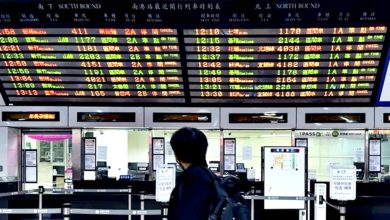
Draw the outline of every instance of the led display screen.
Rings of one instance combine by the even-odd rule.
[[[77,115],[77,121],[80,122],[135,122],[136,113],[132,112],[103,112],[105,113],[97,112],[78,112]]]
[[[308,123],[364,123],[366,122],[366,118],[364,113],[314,113],[306,113],[305,116],[305,122]]]
[[[187,66],[189,70],[190,95],[193,102],[215,102],[217,97],[218,102],[230,102],[234,101],[270,103],[287,102],[315,102],[321,100],[327,102],[369,102],[372,94],[377,73],[386,31],[386,27],[382,26],[371,27],[299,28],[300,27],[273,29],[184,29],[185,42],[192,46],[186,46]]]
[[[95,103],[111,105],[162,105],[166,104],[189,105],[227,105],[240,104],[257,105],[270,104],[274,105],[359,104],[369,105],[375,101],[378,81],[384,65],[384,58],[388,49],[385,45],[389,19],[387,11],[376,4],[360,0],[341,3],[332,0],[313,2],[271,0],[267,1],[248,1],[244,4],[233,0],[211,1],[118,1],[114,4],[106,1],[78,1],[70,3],[66,1],[45,2],[21,1],[5,1],[0,4],[0,87],[5,103],[10,105],[27,104],[48,104],[87,105]]]
[[[60,121],[60,116],[59,112],[2,112],[2,121]]]
[[[31,101],[41,101],[43,96],[46,101],[111,102],[184,102],[183,82],[177,34],[177,29],[131,29],[97,28],[24,28],[19,29],[9,28],[2,28],[0,32],[0,79],[3,83],[3,87],[10,102]]]

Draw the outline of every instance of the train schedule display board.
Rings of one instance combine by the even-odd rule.
[[[108,28],[2,28],[0,32],[0,60],[0,79],[6,94],[10,102],[40,101],[53,102],[136,102],[184,102],[183,82],[178,43],[177,30],[168,28],[164,29]]]
[[[389,48],[384,48],[389,21],[388,13],[378,0],[369,1],[357,0],[338,1],[334,0],[311,2],[277,0],[259,1],[249,0],[244,3],[234,0],[208,1],[189,1],[185,0],[165,1],[118,0],[113,3],[101,0],[91,1],[27,1],[4,1],[0,3],[0,90],[7,105],[30,104],[52,104],[87,105],[93,103],[116,105],[202,105],[232,105],[238,103],[253,105],[271,104],[293,106],[323,104],[335,105],[352,103],[368,105],[375,101],[377,76],[383,65],[383,56]]]
[[[306,164],[305,147],[267,147],[262,147],[263,162],[264,192],[264,196],[270,196],[276,198],[271,200],[264,199],[264,209],[304,209],[305,205],[305,201],[301,199],[305,197]],[[296,197],[296,200],[290,198],[283,200],[282,197]]]
[[[211,29],[184,29],[186,54],[190,88],[190,95],[192,102],[199,103],[216,101],[222,103],[230,102],[271,103],[300,103],[321,101],[326,102],[369,102],[372,95],[381,53],[378,49],[382,48],[387,27],[382,26],[376,27],[345,27],[323,28],[302,28],[296,27],[272,29],[249,29],[237,28],[223,29],[219,28]]]

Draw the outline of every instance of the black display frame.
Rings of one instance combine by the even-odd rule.
[[[152,167],[152,171],[156,171],[157,169],[157,165],[155,159],[157,157],[162,158],[162,164],[165,164],[166,159],[165,158],[165,153],[166,149],[165,144],[165,138],[163,137],[152,137],[151,148],[152,146],[152,152],[151,150],[152,158],[151,156],[152,164],[151,162]],[[160,142],[162,145],[162,149],[156,149],[157,146],[155,144],[156,142]],[[159,145],[158,147],[160,147]]]
[[[65,1],[59,1],[52,4],[44,4],[34,1],[29,0],[23,1],[24,7],[15,7],[15,5],[19,6],[20,1],[7,2],[0,4],[5,11],[9,11],[9,17],[17,17],[22,12],[31,12],[31,14],[37,14],[41,20],[37,22],[33,19],[29,19],[0,23],[0,27],[13,27],[18,28],[22,27],[41,28],[60,27],[64,28],[73,27],[118,27],[118,28],[125,27],[130,23],[136,28],[144,27],[146,28],[159,27],[165,27],[169,24],[173,24],[171,28],[186,28],[203,27],[207,28],[212,27],[219,27],[223,28],[234,27],[253,27],[254,21],[248,22],[244,20],[229,20],[217,22],[202,22],[200,19],[202,12],[208,9],[203,9],[195,10],[191,13],[185,13],[186,19],[177,19],[177,15],[168,10],[160,14],[163,18],[161,22],[156,19],[135,22],[126,20],[114,22],[99,15],[103,14],[104,10],[115,12],[125,13],[124,7],[117,7],[125,5],[132,9],[138,15],[147,15],[148,8],[143,11],[133,8],[132,3],[139,6],[143,2],[135,0],[128,2],[120,0],[114,6],[101,0],[96,1],[92,4],[81,0],[71,4]],[[335,0],[323,1],[316,3],[304,3],[300,4],[300,1],[286,3],[285,1],[278,0],[266,2],[254,1],[250,0],[244,5],[238,1],[230,0],[219,1],[219,4],[233,10],[222,10],[227,14],[231,12],[248,12],[249,17],[252,19],[256,12],[266,12],[268,5],[275,7],[271,10],[275,15],[271,22],[260,22],[260,27],[269,28],[275,27],[280,28],[293,27],[298,25],[303,28],[313,26],[330,27],[339,26],[337,27],[383,25],[389,27],[390,23],[386,10],[378,4],[361,0],[354,1],[350,0],[341,3]],[[141,105],[152,106],[201,106],[206,104],[209,106],[235,106],[237,102],[242,106],[261,106],[265,104],[270,104],[273,106],[349,106],[353,105],[360,106],[374,106],[377,99],[379,87],[379,83],[384,73],[384,66],[389,47],[389,30],[386,34],[386,39],[383,45],[382,55],[376,76],[375,85],[372,91],[373,93],[369,102],[343,103],[328,102],[300,103],[247,103],[232,99],[233,103],[193,103],[189,95],[188,80],[188,74],[183,72],[183,79],[185,98],[185,103],[166,103],[136,102],[118,103],[109,101],[98,103],[103,105],[118,106],[137,106]],[[344,8],[349,10],[353,15],[350,20],[332,18],[327,21],[323,20],[319,21],[314,19],[309,18],[317,9],[333,11],[339,11]],[[53,103],[48,101],[32,102],[10,102],[6,94],[2,85],[0,85],[0,90],[7,105],[81,105],[92,106],[97,104],[95,103],[61,101]],[[293,9],[302,14],[302,21],[294,20],[288,21],[282,20],[284,13],[288,8]],[[376,19],[359,19],[358,14],[364,9],[370,10],[376,13]],[[80,20],[74,21],[70,15],[75,11],[85,11],[90,20]],[[44,13],[57,11],[62,17],[60,21],[50,20],[43,20]],[[175,4],[185,3],[187,1],[174,1]],[[158,3],[170,3],[170,1],[158,1]],[[221,16],[226,20],[229,16]],[[151,9],[152,13],[157,11],[155,9]],[[183,52],[181,52],[182,59],[184,59]],[[372,0],[376,3],[380,0]],[[200,2],[198,4],[208,4]],[[3,20],[8,20],[6,16]],[[212,12],[217,10],[213,8]]]
[[[23,160],[22,166],[23,174],[23,183],[37,183],[38,181],[38,153],[36,149],[24,149],[22,150]],[[27,177],[27,168],[30,168],[35,169],[35,180],[29,181]],[[30,154],[35,154],[35,159],[34,164],[28,164],[27,161],[27,157],[26,155],[32,153]]]

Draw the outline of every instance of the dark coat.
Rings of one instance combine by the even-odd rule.
[[[210,175],[205,168],[196,165],[192,165],[181,173],[178,179],[176,186],[172,192],[171,197],[169,202],[168,215],[168,220],[207,220],[209,215],[210,209],[216,198],[216,193],[212,177]]]

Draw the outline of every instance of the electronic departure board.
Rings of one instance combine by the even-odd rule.
[[[177,34],[177,30],[168,28],[152,29],[84,28],[2,28],[0,32],[0,57],[2,61],[0,65],[0,78],[10,102],[29,101],[40,101],[44,96],[47,100],[54,101],[121,102],[127,101],[134,102],[184,102],[184,90]]]
[[[279,0],[259,1],[249,0],[245,2],[233,0],[207,1],[126,1],[122,0],[113,2],[101,1],[27,1],[7,1],[0,3],[0,68],[1,92],[5,102],[10,105],[42,104],[89,105],[96,103],[111,105],[236,105],[262,105],[266,104],[291,106],[304,105],[331,105],[348,104],[371,105],[375,103],[379,83],[388,50],[386,45],[390,19],[380,0],[367,1],[357,0],[348,0],[341,3],[334,0],[320,1],[283,1]]]
[[[290,102],[293,98],[295,102],[316,102],[326,99],[330,102],[349,102],[353,100],[361,102],[369,102],[373,90],[386,31],[386,27],[382,26],[370,27],[301,28],[297,27],[270,29],[184,29],[186,52],[191,97],[194,102],[215,102],[217,97],[219,102],[231,102],[240,99],[244,102],[265,102],[269,103]]]

